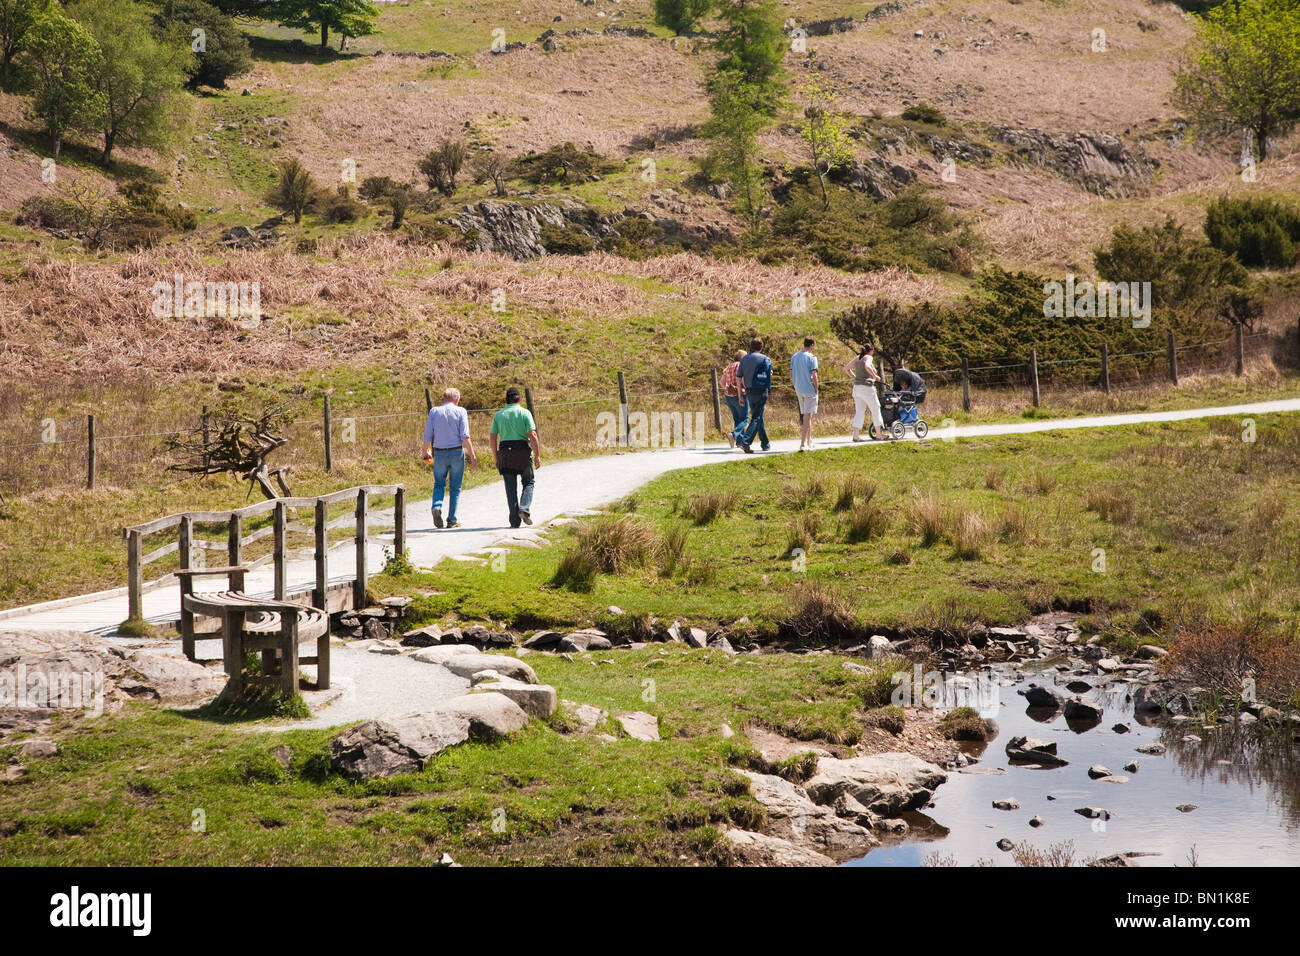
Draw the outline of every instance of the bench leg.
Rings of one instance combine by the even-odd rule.
[[[230,692],[236,698],[242,697],[244,690],[244,658],[242,637],[244,620],[244,613],[233,611],[226,614],[226,632],[224,642],[226,648],[227,668],[230,678]]]
[[[328,690],[330,686],[330,636],[328,631],[317,639],[317,690]]]
[[[193,593],[193,581],[187,576],[182,576],[180,585],[181,597],[181,614],[180,625],[183,655],[192,663],[195,659],[195,646],[194,615],[185,607],[185,600],[187,596]]]
[[[298,692],[298,673],[299,667],[297,641],[297,613],[284,611],[281,615],[282,620],[280,649],[282,672],[281,676],[282,688],[286,696],[291,697]]]

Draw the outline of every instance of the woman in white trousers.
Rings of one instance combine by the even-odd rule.
[[[880,378],[874,367],[873,347],[869,345],[861,350],[858,357],[847,364],[844,369],[854,382],[852,392],[855,404],[852,441],[862,442],[861,431],[868,410],[870,411],[872,422],[871,437],[875,440],[882,440],[884,436],[884,425],[875,384]]]

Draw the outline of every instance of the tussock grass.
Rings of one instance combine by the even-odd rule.
[[[691,496],[682,510],[683,514],[699,525],[707,525],[718,517],[730,514],[736,508],[740,495],[734,491],[723,492],[710,492]]]
[[[858,627],[854,606],[840,590],[823,582],[812,580],[801,582],[788,595],[789,612],[781,623],[783,630],[799,640],[812,643],[836,643],[857,635]]]
[[[984,487],[990,490],[1001,490],[1004,484],[1006,471],[1004,467],[993,466],[985,470],[984,477]]]
[[[1104,520],[1111,523],[1126,523],[1132,520],[1134,513],[1134,489],[1115,484],[1089,489],[1086,499],[1086,509],[1095,512]]]
[[[922,492],[913,495],[906,505],[905,516],[909,531],[920,536],[922,547],[929,547],[943,539],[946,525],[943,501],[934,492]]]
[[[945,521],[945,536],[954,549],[954,557],[963,560],[976,560],[980,558],[983,550],[989,543],[992,537],[991,530],[987,521],[982,513],[974,508],[954,506],[947,515]]]
[[[802,549],[805,554],[810,552],[821,530],[823,522],[822,516],[819,512],[809,511],[801,511],[791,520],[786,552],[787,557],[793,554],[796,549]]]
[[[894,705],[888,705],[867,711],[863,719],[865,724],[870,727],[880,728],[895,736],[902,734],[905,727],[905,712],[901,707]]]
[[[1026,473],[1022,482],[1022,487],[1029,495],[1048,495],[1052,493],[1057,484],[1055,476],[1045,468],[1037,467]]]
[[[856,505],[868,503],[872,501],[878,489],[878,484],[873,480],[861,474],[854,473],[845,477],[840,485],[837,499],[835,505],[835,510],[841,512],[848,511]]]
[[[997,516],[997,533],[999,538],[1006,542],[1024,542],[1028,540],[1029,526],[1029,519],[1025,508],[1017,502],[1011,502],[1002,507]]]
[[[890,513],[874,502],[867,501],[854,504],[848,514],[846,538],[849,542],[854,543],[875,539],[883,536],[893,522]]]

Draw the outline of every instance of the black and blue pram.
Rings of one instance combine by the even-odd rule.
[[[928,433],[928,425],[919,415],[918,406],[924,403],[926,392],[924,387],[916,391],[908,390],[881,390],[881,409],[883,423],[893,439],[903,439],[908,428],[912,429],[918,439],[924,439]]]

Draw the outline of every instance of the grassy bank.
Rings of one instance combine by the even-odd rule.
[[[422,619],[493,620],[522,628],[595,622],[620,628],[651,615],[789,637],[806,629],[799,610],[833,623],[812,636],[860,640],[874,631],[944,630],[957,638],[971,621],[1011,624],[1052,608],[1083,612],[1086,625],[1116,638],[1171,635],[1217,622],[1257,621],[1281,629],[1300,611],[1300,492],[1293,479],[1300,457],[1300,423],[1292,416],[1260,416],[1246,442],[1242,421],[1227,419],[896,446],[744,460],[668,474],[621,503],[624,514],[557,531],[552,549],[514,551],[504,572],[449,562],[426,574],[378,583],[392,592],[438,589],[416,604]],[[604,613],[610,604],[628,612],[617,622]]]
[[[622,738],[611,742],[563,734],[571,720],[562,710],[547,724],[535,723],[511,740],[493,745],[469,743],[442,753],[423,772],[365,783],[352,783],[328,771],[328,730],[256,733],[152,705],[131,704],[124,713],[62,726],[58,757],[25,760],[30,772],[22,782],[0,785],[0,864],[119,865],[162,864],[428,864],[447,851],[460,863],[680,865],[731,861],[720,829],[761,826],[764,812],[731,766],[749,766],[756,756],[742,735],[726,741],[719,733],[723,721],[739,731],[750,721],[802,738],[851,744],[861,734],[863,709],[886,702],[889,672],[883,665],[875,677],[848,673],[837,660],[786,655],[735,658],[718,651],[658,647],[599,655],[529,657],[542,681],[554,685],[562,697],[617,713],[643,709],[659,716],[662,740],[653,744]],[[196,833],[197,809],[207,829]]]

